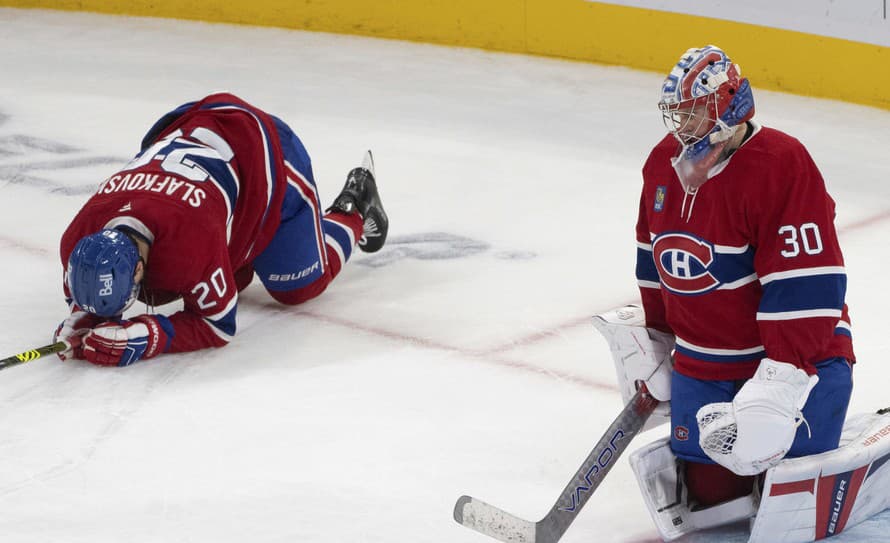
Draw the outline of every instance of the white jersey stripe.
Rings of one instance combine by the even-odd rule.
[[[140,220],[131,216],[120,216],[114,218],[105,225],[104,228],[109,229],[113,229],[119,226],[125,226],[131,228],[145,238],[150,244],[154,242],[155,237],[152,231]]]
[[[642,280],[638,280],[637,283],[639,287],[646,288],[660,289],[661,286],[659,282],[648,281]]]
[[[716,356],[730,356],[749,355],[756,354],[765,350],[764,346],[760,345],[754,347],[743,349],[723,349],[709,348],[696,345],[681,338],[677,337],[676,342],[677,345],[693,351]]]
[[[714,248],[717,253],[728,254],[743,254],[749,250],[749,245],[745,245],[740,247],[732,246],[718,245],[714,245]]]
[[[751,283],[757,281],[758,277],[756,273],[754,273],[742,278],[732,282],[722,284],[717,290],[729,290],[736,289],[740,287]]]
[[[761,284],[766,284],[772,281],[793,278],[836,274],[845,275],[845,268],[841,266],[828,266],[824,267],[805,268],[780,272],[775,272],[767,275],[761,278]]]
[[[266,209],[262,219],[261,226],[265,224],[265,220],[268,215],[272,197],[274,185],[274,181],[272,177],[273,168],[270,150],[269,141],[266,134],[265,127],[260,119],[251,111],[239,106],[229,105],[215,106],[211,105],[209,109],[236,110],[243,111],[251,116],[257,124],[258,129],[258,133],[261,137],[263,148],[265,168],[265,175],[267,187],[267,198]],[[252,252],[254,246],[252,243],[247,253],[248,257]]]
[[[228,343],[234,338],[234,337],[224,332],[210,322],[208,320],[208,325],[215,334],[219,338]]]
[[[717,253],[728,254],[743,254],[749,250],[750,246],[747,244],[742,246],[713,245],[714,249]],[[647,245],[637,241],[637,246],[646,249],[651,250],[651,244]],[[656,233],[650,232],[650,239],[653,240],[658,236]]]
[[[766,321],[777,321],[824,317],[840,318],[842,314],[842,310],[830,309],[816,309],[814,310],[806,310],[768,313],[758,312],[756,316],[757,320]]]
[[[333,218],[327,217],[329,218],[325,218],[325,222],[330,225],[334,225],[342,229],[348,238],[350,243],[349,249],[354,248],[356,244],[355,235],[352,229],[341,223]]]
[[[226,316],[237,304],[238,298],[237,291],[236,293],[224,308],[218,312],[211,315],[204,316],[204,318],[213,321],[219,320]]]
[[[346,258],[343,250],[340,245],[333,236],[329,235],[325,235],[325,242],[334,250],[338,257],[340,261],[340,265],[341,271],[346,264]]]
[[[322,215],[319,205],[319,200],[316,188],[295,168],[289,162],[285,161],[285,167],[298,179],[293,179],[288,175],[287,180],[288,184],[296,189],[312,211],[316,237],[317,249],[320,255],[320,261],[322,265],[322,273],[327,268],[328,264],[327,257],[327,253],[323,246],[324,232],[322,224]]]
[[[226,207],[226,224],[227,228],[226,233],[226,237],[227,245],[230,241],[231,235],[231,227],[234,211],[234,206],[237,203],[230,200],[228,195],[224,189],[212,175],[208,175],[208,180],[212,186],[214,186],[221,195]]]

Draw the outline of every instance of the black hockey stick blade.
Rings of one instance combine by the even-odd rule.
[[[538,522],[527,521],[470,496],[461,496],[455,505],[454,518],[460,524],[505,543],[556,543],[564,534],[593,493],[655,409],[659,402],[649,394],[645,387],[641,387],[608,429],[579,468],[547,514]]]
[[[47,355],[62,352],[69,348],[69,344],[63,341],[60,341],[53,344],[26,351],[4,359],[0,360],[0,370],[32,361]]]

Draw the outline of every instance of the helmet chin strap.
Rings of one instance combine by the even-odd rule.
[[[724,141],[731,139],[736,133],[740,125],[732,126],[728,126],[724,121],[717,119],[715,127],[709,135],[707,139],[712,145]]]

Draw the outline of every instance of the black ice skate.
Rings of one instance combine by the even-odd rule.
[[[329,209],[346,213],[358,211],[363,220],[363,234],[358,244],[362,251],[371,253],[380,250],[384,245],[388,230],[388,218],[383,208],[376,185],[372,153],[369,149],[365,154],[362,166],[355,168],[349,172],[346,184]]]

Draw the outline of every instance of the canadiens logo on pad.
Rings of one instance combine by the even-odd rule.
[[[689,429],[681,425],[677,425],[674,430],[674,436],[676,440],[681,441],[687,441],[689,437]]]
[[[657,186],[655,197],[654,206],[654,212],[660,212],[663,210],[667,186]]]

